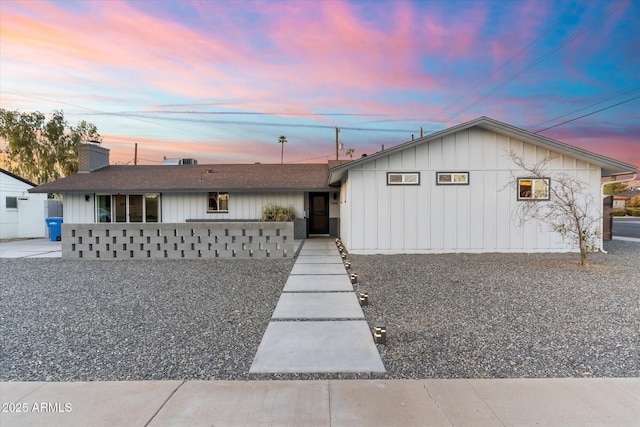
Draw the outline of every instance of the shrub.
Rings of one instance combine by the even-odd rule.
[[[635,207],[640,208],[640,196],[635,196],[637,197],[634,197],[627,202],[627,208],[631,207]]]
[[[292,207],[284,207],[271,203],[264,206],[262,212],[261,221],[271,221],[282,222],[293,221],[296,217],[296,210]]]
[[[612,216],[626,216],[626,209],[622,208],[617,208],[612,210]]]
[[[632,207],[633,208],[626,208],[625,210],[627,215],[629,215],[635,217],[640,217],[640,208],[636,208]]]

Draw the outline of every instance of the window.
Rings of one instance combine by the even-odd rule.
[[[550,178],[518,178],[517,182],[518,184],[518,200],[549,200],[550,196],[549,192],[550,184]]]
[[[112,195],[96,195],[96,222],[101,223],[121,222],[125,223],[130,222],[143,222],[147,223],[160,221],[160,194],[156,193],[148,193],[150,194]]]
[[[17,209],[17,197],[13,197],[7,196],[6,199],[6,209]]]
[[[96,198],[97,211],[96,216],[97,222],[102,223],[111,223],[111,195],[98,195]]]
[[[436,172],[436,185],[469,185],[469,172]]]
[[[420,185],[420,175],[418,172],[408,173],[396,173],[389,172],[387,175],[387,185]]]
[[[208,206],[207,211],[208,213],[223,212],[228,212],[228,208],[229,194],[225,192],[208,192]]]

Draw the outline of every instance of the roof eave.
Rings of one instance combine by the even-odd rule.
[[[346,171],[353,167],[405,149],[409,147],[427,142],[476,126],[525,141],[534,145],[565,154],[583,161],[597,165],[601,168],[601,176],[605,177],[619,175],[633,174],[638,172],[637,168],[633,165],[575,147],[540,135],[534,134],[510,125],[483,116],[474,120],[459,124],[414,140],[403,143],[391,148],[334,168],[329,170],[328,185],[338,185],[342,180]]]

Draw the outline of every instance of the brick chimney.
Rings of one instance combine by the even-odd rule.
[[[109,166],[109,154],[110,150],[102,147],[96,144],[78,144],[78,173],[85,173],[90,172],[104,167]]]

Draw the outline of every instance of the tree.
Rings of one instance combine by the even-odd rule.
[[[355,150],[354,148],[350,148],[346,150],[346,156],[347,154],[350,158],[351,159],[353,158],[353,154]]]
[[[54,111],[48,121],[45,115],[39,112],[27,113],[0,109],[0,136],[7,144],[6,150],[8,161],[7,169],[26,179],[39,183],[45,183],[77,172],[78,168],[77,152],[78,144],[101,138],[95,125],[82,121],[75,127],[71,126],[66,122],[62,111]]]
[[[628,185],[624,183],[611,183],[613,184],[608,184],[604,186],[604,194],[609,195],[614,195],[628,190]]]
[[[555,232],[574,243],[580,249],[580,265],[585,267],[587,255],[597,250],[600,236],[600,226],[601,217],[598,212],[593,195],[587,191],[587,184],[566,173],[558,173],[551,177],[549,189],[549,201],[523,201],[518,203],[515,213],[521,225],[530,220],[538,220],[546,224]],[[509,151],[508,157],[522,170],[534,178],[544,179],[550,177],[546,167],[553,158],[548,157],[531,166],[526,165],[523,159],[513,151]],[[517,183],[517,178],[512,175],[512,180],[509,186]]]
[[[286,136],[282,135],[281,135],[278,140],[278,142],[282,144],[281,155],[281,164],[283,164],[283,157],[284,143],[288,142],[287,141]]]

